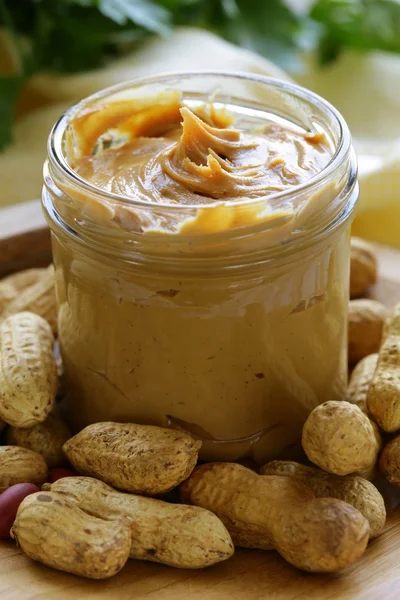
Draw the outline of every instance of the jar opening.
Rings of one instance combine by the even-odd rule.
[[[92,237],[100,233],[114,239],[122,235],[134,240],[144,229],[122,226],[122,232],[113,227],[105,229],[103,216],[110,206],[134,211],[144,223],[150,214],[156,225],[150,233],[154,242],[161,232],[164,239],[167,230],[169,243],[178,245],[197,238],[243,238],[263,232],[268,235],[263,242],[264,246],[270,246],[320,234],[349,214],[346,204],[356,186],[356,162],[351,147],[351,137],[345,121],[334,107],[317,95],[297,85],[272,78],[241,73],[224,73],[208,71],[192,73],[172,73],[139,79],[109,88],[91,96],[73,107],[62,116],[53,128],[48,145],[49,160],[45,168],[45,186],[54,199],[53,204],[60,221],[83,237]],[[144,94],[167,89],[179,90],[185,102],[189,104],[213,97],[213,101],[234,111],[240,109],[244,120],[250,121],[261,113],[278,121],[286,121],[303,131],[320,130],[326,132],[333,146],[331,158],[321,170],[302,183],[255,200],[251,198],[211,202],[202,206],[164,202],[154,203],[118,194],[95,185],[75,172],[68,161],[65,149],[66,134],[69,124],[76,114],[95,105],[116,101],[122,98],[139,98]],[[214,230],[203,232],[192,229],[187,234],[181,228],[183,221],[195,220],[201,211],[206,216],[217,209],[227,212],[234,210],[236,214],[246,214],[249,209],[258,211],[263,217],[258,224],[236,219],[241,224],[229,226],[228,231]],[[83,206],[89,198],[100,208],[101,219],[85,207],[80,215],[71,219],[67,197],[81,198]]]

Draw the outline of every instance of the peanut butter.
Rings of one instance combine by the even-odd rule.
[[[212,103],[201,105],[195,112],[180,104],[179,95],[172,92],[148,100],[150,106],[125,101],[97,107],[77,115],[71,125],[76,148],[70,148],[70,163],[80,176],[102,189],[126,198],[150,203],[188,206],[209,206],[219,200],[219,206],[205,212],[199,211],[196,218],[183,221],[178,228],[180,233],[204,232],[229,229],[251,222],[269,220],[274,208],[273,204],[266,210],[265,204],[257,204],[257,200],[264,201],[270,196],[305,182],[324,168],[331,158],[331,148],[324,133],[305,133],[274,122],[258,126],[252,131],[241,131],[233,126],[233,117],[225,111],[217,111]],[[155,221],[140,223],[136,212],[128,207],[120,207],[113,204],[109,219],[124,229],[158,230]],[[253,201],[251,206],[229,208],[226,203]],[[281,216],[280,210],[273,217]]]
[[[66,153],[69,163],[80,178],[107,193],[100,198],[88,188],[79,192],[70,184],[58,184],[68,199],[59,210],[82,239],[88,235],[96,244],[82,243],[65,231],[53,229],[53,243],[60,311],[59,331],[67,388],[66,411],[76,429],[94,421],[111,420],[154,424],[182,429],[203,440],[202,459],[233,460],[249,456],[260,462],[278,456],[282,450],[299,439],[301,428],[310,411],[320,402],[344,397],[347,376],[346,327],[349,228],[334,231],[312,244],[300,244],[295,253],[286,251],[285,241],[316,219],[327,219],[338,192],[337,182],[328,181],[312,195],[303,191],[285,203],[278,197],[318,175],[332,159],[333,143],[321,128],[309,132],[282,120],[239,118],[213,101],[189,106],[174,92],[165,92],[155,98],[107,103],[103,101],[75,113],[66,132]],[[282,243],[281,256],[267,254]],[[254,234],[240,238],[250,226]]]

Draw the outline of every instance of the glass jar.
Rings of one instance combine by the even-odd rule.
[[[128,421],[183,429],[203,441],[201,458],[207,460],[234,460],[249,456],[261,463],[280,455],[286,447],[298,441],[305,418],[318,403],[344,397],[347,381],[347,321],[350,225],[358,194],[355,158],[347,125],[337,111],[320,97],[296,85],[256,75],[209,73],[164,75],[140,80],[102,91],[69,110],[55,126],[50,137],[44,173],[43,204],[51,228],[59,312],[59,338],[64,367],[66,392],[64,409],[75,430],[96,421]],[[76,111],[120,98],[134,98],[168,89],[180,91],[188,107],[209,98],[232,111],[244,127],[260,119],[285,121],[304,130],[324,131],[334,147],[332,159],[323,170],[305,183],[261,200],[198,206],[149,203],[113,195],[80,178],[67,163],[68,127]],[[107,212],[126,207],[135,215],[136,227],[122,229],[112,225]],[[181,222],[195,223],[207,219],[209,230],[180,229]],[[146,231],[149,213],[164,231]],[[267,218],[255,220],[238,217],[262,210]],[[229,227],[220,227],[229,214]]]

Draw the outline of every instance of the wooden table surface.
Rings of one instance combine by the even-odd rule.
[[[255,551],[238,549],[234,557],[228,561],[201,571],[185,571],[139,561],[130,561],[117,576],[107,581],[93,581],[58,572],[34,562],[23,555],[11,541],[1,541],[0,546],[0,600],[81,600],[94,598],[102,600],[321,600],[400,600],[400,509],[400,494],[390,493],[390,500],[392,506],[384,533],[379,538],[372,541],[362,559],[341,575],[322,575],[308,574],[298,571],[289,565],[275,552]],[[372,295],[391,306],[400,300],[400,251],[379,247],[378,251],[380,259],[380,282]],[[34,233],[39,236],[48,252],[48,233]],[[10,237],[3,227],[3,238],[8,247]],[[2,233],[0,224],[0,257],[2,249]],[[13,251],[19,256],[18,243]],[[38,259],[43,259],[40,251]],[[38,220],[39,229],[43,226]]]

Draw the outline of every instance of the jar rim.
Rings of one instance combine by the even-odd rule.
[[[324,116],[334,120],[338,126],[339,138],[334,152],[330,160],[323,169],[306,181],[283,191],[268,194],[268,201],[279,200],[307,192],[327,180],[350,152],[351,146],[351,135],[345,120],[337,109],[326,100],[317,94],[297,84],[275,78],[257,74],[250,74],[243,72],[223,72],[216,70],[200,70],[196,71],[171,72],[134,79],[108,87],[87,97],[72,106],[60,117],[51,130],[48,140],[48,155],[50,164],[61,172],[62,176],[66,178],[69,182],[106,201],[110,200],[124,206],[128,204],[129,208],[167,210],[172,213],[199,209],[199,205],[182,205],[174,203],[155,203],[118,194],[101,188],[78,175],[68,163],[62,149],[63,137],[71,117],[81,109],[91,103],[124,90],[145,85],[167,82],[174,78],[218,77],[262,84],[291,95],[301,100],[309,102],[318,108]],[[204,210],[212,209],[222,204],[226,206],[243,207],[254,204],[255,200],[251,198],[240,201],[236,200],[224,201],[219,200],[200,206]],[[257,202],[263,199],[258,198]]]

